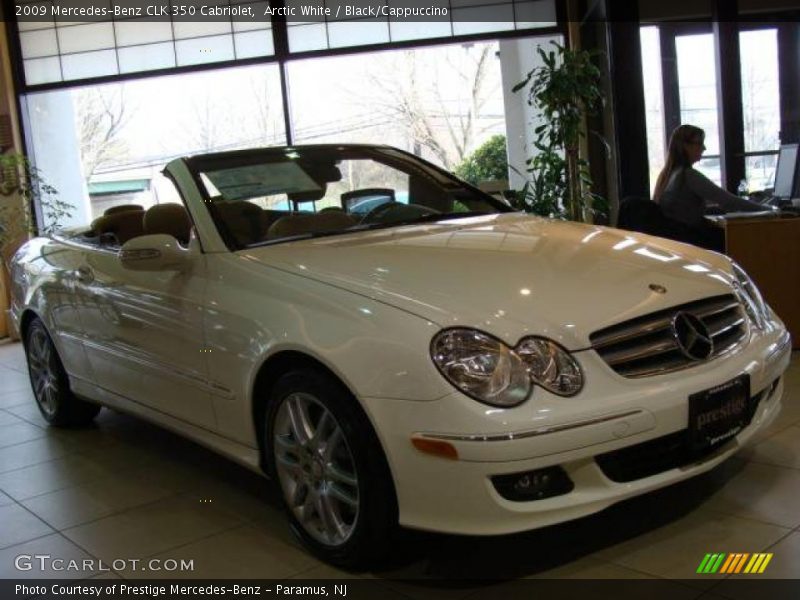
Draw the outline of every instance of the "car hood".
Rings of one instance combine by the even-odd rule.
[[[552,220],[513,213],[399,227],[276,244],[241,251],[244,258],[363,295],[412,313],[443,326],[468,326],[478,328],[513,344],[526,335],[546,335],[573,350],[588,347],[590,333],[617,322],[697,299],[731,292],[728,260],[724,256],[672,241],[605,227]]]

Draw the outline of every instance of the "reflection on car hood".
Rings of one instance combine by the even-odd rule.
[[[491,333],[512,344],[527,334],[545,335],[557,340],[572,350],[588,346],[591,332],[629,318],[704,297],[730,293],[727,259],[720,255],[675,242],[611,228],[549,220],[515,213],[476,217],[278,244],[242,251],[244,257],[315,280],[356,292],[418,315],[442,326],[472,326]],[[651,290],[650,284],[666,287],[666,293]]]

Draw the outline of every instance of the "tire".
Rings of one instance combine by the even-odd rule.
[[[269,473],[278,485],[292,529],[301,542],[322,560],[340,567],[355,569],[376,565],[388,552],[397,527],[397,502],[389,468],[375,432],[357,402],[337,380],[320,370],[305,368],[289,372],[281,377],[270,393],[264,442]]]
[[[47,422],[58,427],[73,427],[86,425],[92,421],[102,408],[98,405],[83,401],[74,396],[70,390],[68,377],[53,342],[41,320],[35,317],[27,329],[25,337],[25,350],[32,389],[38,408]]]

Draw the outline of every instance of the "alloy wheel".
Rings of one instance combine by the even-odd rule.
[[[315,540],[329,546],[340,546],[350,538],[359,517],[359,488],[354,459],[341,426],[328,408],[312,394],[298,392],[287,395],[278,407],[273,434],[273,447],[276,470],[284,498],[298,522]]]
[[[41,409],[48,417],[53,417],[58,407],[59,381],[55,358],[51,343],[43,329],[35,329],[30,337],[28,345],[28,361],[31,380],[35,398]]]

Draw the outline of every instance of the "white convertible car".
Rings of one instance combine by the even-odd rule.
[[[295,532],[314,552],[335,564],[355,565],[378,555],[397,526],[463,534],[500,534],[532,529],[594,513],[618,501],[706,472],[735,452],[778,414],[791,343],[788,333],[744,271],[726,257],[685,245],[609,228],[543,219],[521,214],[412,155],[389,147],[349,145],[275,148],[194,156],[172,161],[166,169],[184,204],[117,207],[85,228],[26,243],[13,260],[13,317],[25,343],[33,390],[43,416],[54,425],[76,426],[90,421],[103,406],[141,416],[191,438],[277,481]]]

